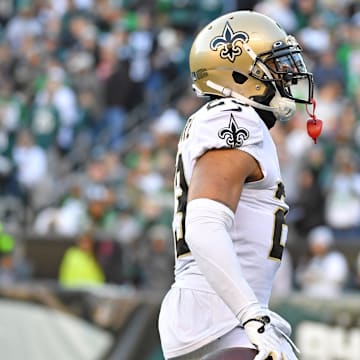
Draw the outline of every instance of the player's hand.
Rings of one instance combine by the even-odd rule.
[[[291,348],[292,347],[287,348],[289,344],[287,344],[281,331],[280,333],[277,328],[271,324],[270,316],[262,316],[246,321],[244,325],[245,330],[250,342],[256,346],[258,353],[254,360],[266,360],[270,355],[273,360],[296,360],[296,357]]]
[[[277,313],[269,311],[270,316],[265,316],[259,317],[246,321],[244,327],[249,339],[258,349],[258,353],[254,360],[266,360],[270,355],[273,360],[298,360],[293,350],[300,352],[290,338],[291,332],[291,325]]]

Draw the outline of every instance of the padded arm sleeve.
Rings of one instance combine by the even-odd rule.
[[[186,226],[186,240],[195,259],[200,269],[209,283],[215,291],[229,307],[242,324],[249,319],[264,314],[264,309],[261,308],[253,291],[243,276],[241,267],[237,259],[235,251],[229,232],[233,222],[234,216],[233,212],[226,206],[216,201],[208,199],[196,199],[189,202],[187,207]]]

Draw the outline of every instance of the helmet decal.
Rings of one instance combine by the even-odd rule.
[[[242,31],[234,32],[229,23],[227,21],[223,30],[222,35],[218,36],[211,40],[210,46],[211,50],[216,51],[220,49],[220,58],[231,60],[229,61],[234,62],[237,56],[241,55],[242,51],[241,47],[237,45],[237,41],[245,42],[249,42],[249,35],[245,32]]]
[[[219,130],[218,135],[220,139],[226,139],[226,144],[232,148],[237,148],[241,146],[242,146],[243,142],[249,138],[249,132],[247,129],[239,127],[236,122],[233,115],[231,113],[228,127],[223,128]]]

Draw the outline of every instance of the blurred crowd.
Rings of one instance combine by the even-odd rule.
[[[290,232],[289,244],[295,246],[300,240],[305,248],[310,231],[318,226],[327,226],[337,241],[360,241],[360,8],[358,0],[284,0],[240,1],[200,0],[0,0],[0,217],[6,231],[19,239],[32,235],[52,238],[57,236],[80,239],[85,236],[95,239],[96,247],[87,245],[100,267],[95,278],[101,282],[122,283],[162,290],[167,288],[172,277],[173,248],[171,229],[173,197],[172,191],[174,162],[178,137],[186,118],[204,103],[192,93],[188,68],[188,52],[196,32],[212,19],[223,13],[241,9],[254,9],[273,18],[300,41],[316,85],[316,115],[325,122],[322,134],[316,146],[306,133],[307,108],[301,106],[296,117],[287,123],[280,123],[271,131],[279,149],[279,155],[291,211],[288,216]],[[360,267],[358,262],[346,264],[352,277]],[[303,286],[293,276],[292,286]],[[300,259],[291,259],[295,265]],[[59,275],[60,281],[68,276]]]

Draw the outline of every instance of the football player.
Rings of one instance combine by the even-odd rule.
[[[287,34],[278,24],[268,17],[252,11],[238,11],[220,17],[204,27],[194,40],[190,54],[190,69],[194,88],[198,95],[208,97],[209,101],[188,119],[179,141],[174,186],[175,204],[173,225],[176,258],[174,283],[162,302],[159,318],[159,330],[165,359],[192,360],[231,360],[263,360],[267,358],[293,360],[297,358],[293,350],[294,346],[290,340],[291,328],[287,321],[268,309],[273,280],[280,263],[287,238],[285,190],[280,173],[277,151],[269,131],[277,120],[287,121],[294,115],[297,103],[312,104],[313,78],[306,68],[302,55],[302,50],[295,38]]]

